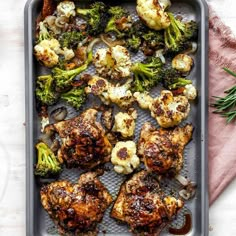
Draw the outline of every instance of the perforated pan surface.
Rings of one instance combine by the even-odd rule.
[[[208,219],[207,156],[206,154],[207,136],[207,50],[208,38],[206,33],[208,28],[208,21],[206,9],[206,4],[201,0],[181,0],[179,1],[172,1],[172,6],[170,10],[176,14],[180,14],[183,18],[188,20],[192,19],[197,21],[199,26],[198,49],[197,53],[193,56],[195,64],[193,69],[189,77],[198,90],[198,100],[191,104],[191,111],[188,119],[181,124],[192,123],[195,128],[192,141],[186,146],[184,154],[184,166],[180,174],[188,178],[197,183],[197,192],[195,198],[187,202],[181,211],[171,225],[179,229],[184,223],[184,213],[191,213],[192,217],[192,228],[188,235],[200,236],[201,235],[208,235]],[[26,154],[27,172],[26,176],[27,190],[27,209],[26,213],[27,231],[28,236],[36,236],[57,235],[57,230],[53,223],[41,205],[39,191],[42,183],[36,180],[33,173],[36,156],[34,147],[40,135],[40,121],[36,111],[34,91],[35,87],[35,80],[38,75],[46,74],[48,71],[37,63],[33,57],[33,52],[35,25],[36,18],[40,11],[41,7],[42,1],[38,0],[31,0],[26,4],[25,11],[25,59],[26,81]],[[117,223],[115,220],[109,217],[111,206],[106,212],[102,222],[98,227],[100,233],[110,235],[130,235],[128,227],[124,224]],[[124,181],[126,177],[115,173],[112,168],[112,164],[108,164],[110,171],[106,171],[104,175],[100,177],[101,180],[115,199],[118,193],[120,185]],[[157,126],[155,120],[151,118],[149,112],[141,110],[136,107],[138,111],[138,116],[135,133],[135,141],[137,141],[142,125],[148,120]],[[82,172],[75,169],[65,169],[59,178],[76,182]],[[177,193],[181,186],[174,180],[168,181],[163,182],[163,188],[166,193]],[[121,5],[126,7],[132,14],[133,18],[137,17],[135,11],[135,1],[124,1]],[[99,101],[90,96],[84,108],[99,104]],[[142,52],[137,54],[132,54],[132,62],[143,60]],[[67,119],[76,116],[80,112],[75,112],[72,108],[68,108],[69,112]],[[154,97],[159,94],[160,88],[152,89],[151,93]],[[94,68],[91,66],[85,73],[94,73]],[[54,109],[63,104],[59,104],[50,108],[49,112]],[[169,235],[167,229],[160,235]],[[100,43],[95,50],[99,47],[105,47]],[[110,1],[113,3],[117,5],[116,1]]]

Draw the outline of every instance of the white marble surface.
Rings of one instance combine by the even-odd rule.
[[[1,1],[0,8],[0,76],[0,107],[1,111],[0,122],[0,191],[0,236],[21,236],[25,235],[25,130],[23,124],[25,120],[24,79],[24,56],[23,33],[23,11],[26,0],[9,0],[5,1]],[[232,236],[236,235],[236,200],[236,181],[234,181],[213,205],[210,210],[210,236]],[[236,0],[208,0],[221,16],[226,23],[236,32]],[[1,195],[2,189],[5,195]]]

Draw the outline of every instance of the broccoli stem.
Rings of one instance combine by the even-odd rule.
[[[173,89],[180,88],[178,87],[183,87],[188,84],[192,84],[192,81],[188,79],[180,78],[178,78],[175,83],[172,84],[168,86],[170,90],[171,88],[171,90]]]
[[[76,10],[77,14],[85,16],[90,13],[90,9],[85,9],[77,8]]]

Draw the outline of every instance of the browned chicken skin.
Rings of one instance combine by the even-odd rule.
[[[134,233],[140,235],[157,235],[166,224],[171,221],[171,220],[183,206],[183,202],[171,196],[165,196],[161,189],[160,190],[159,182],[156,176],[146,171],[140,171],[132,176],[132,177],[121,186],[120,191],[114,205],[111,213],[111,217],[126,222]]]
[[[170,129],[156,128],[147,122],[143,125],[140,136],[138,146],[138,154],[143,160],[147,169],[147,170],[161,174],[168,174],[170,177],[176,174],[182,169],[183,163],[183,151],[185,147],[192,138],[193,128],[192,124],[188,124],[183,127],[178,127]]]
[[[73,184],[68,181],[60,181],[54,182],[42,187],[40,194],[41,194],[41,201],[44,208],[55,222],[58,226],[60,233],[64,235],[66,233],[74,235],[79,235],[79,233],[85,233],[82,235],[96,235],[96,226],[98,222],[101,222],[105,211],[108,208],[112,201],[112,197],[104,186],[96,176],[97,174],[94,172],[89,172],[80,176],[78,183]]]
[[[105,134],[105,132],[100,123],[96,122],[97,110],[93,109],[88,109],[78,116],[72,119],[64,121],[59,122],[54,125],[54,129],[58,132],[60,137],[62,140],[62,144],[58,152],[58,158],[64,160],[67,167],[70,168],[75,167],[79,167],[83,169],[90,169],[100,164],[108,162],[110,158],[112,147]]]

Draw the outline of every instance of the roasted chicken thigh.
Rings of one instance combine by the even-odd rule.
[[[59,122],[53,125],[62,140],[62,144],[58,152],[58,157],[63,160],[68,168],[77,167],[84,169],[89,169],[93,168],[98,165],[109,161],[112,147],[105,134],[105,132],[100,123],[96,122],[97,110],[93,109],[88,109],[78,116],[69,120]]]
[[[166,174],[172,176],[178,173],[182,169],[183,163],[183,152],[186,145],[188,144],[192,137],[193,130],[193,126],[190,124],[188,124],[183,127],[179,127],[168,129],[156,128],[147,122],[142,127],[140,136],[138,144],[138,154],[143,160],[148,171],[155,172],[159,174]]]
[[[42,187],[40,192],[41,196],[41,201],[44,208],[48,213],[50,217],[54,220],[58,227],[61,234],[66,235],[64,234],[80,235],[79,233],[83,233],[82,235],[96,235],[96,227],[97,223],[101,222],[105,211],[108,208],[112,201],[112,198],[108,191],[96,176],[97,174],[94,172],[88,172],[80,176],[78,183],[74,184],[68,181],[63,180],[54,182]]]
[[[118,196],[115,202],[111,212],[111,217],[127,223],[130,227],[132,232],[139,235],[157,235],[166,224],[171,221],[171,220],[183,206],[183,202],[182,201],[171,196],[166,196],[161,189],[156,175],[154,176],[153,174],[146,171],[140,171],[132,176],[132,177],[121,186]]]

